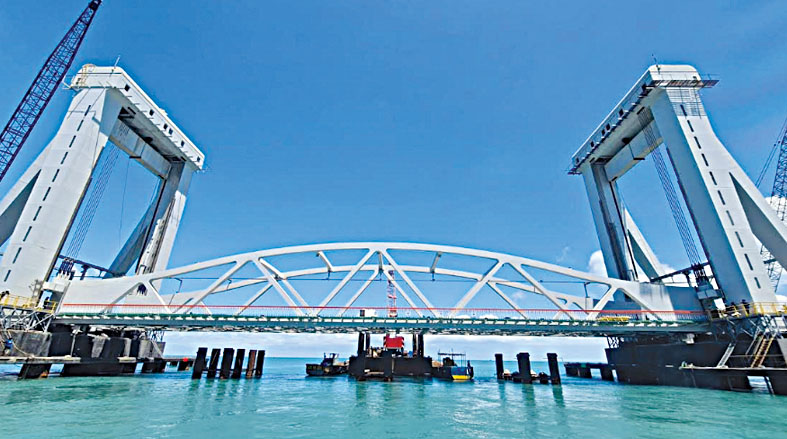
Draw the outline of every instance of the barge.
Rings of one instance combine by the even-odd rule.
[[[454,381],[469,381],[473,379],[474,375],[474,371],[465,353],[438,353],[438,356],[442,357],[442,362],[435,362],[433,365],[432,375],[437,378]]]
[[[424,355],[423,334],[413,334],[413,343],[411,351],[404,351],[404,336],[385,334],[382,347],[371,347],[371,333],[365,332],[359,334],[357,355],[350,356],[348,368],[349,375],[359,380],[374,379],[392,380],[394,376],[425,377],[431,377],[433,369],[432,358]]]
[[[346,374],[348,370],[348,363],[340,361],[337,353],[324,354],[323,362],[306,364],[306,372],[307,376],[317,377],[320,376],[333,376]]]

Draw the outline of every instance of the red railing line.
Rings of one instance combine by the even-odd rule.
[[[289,306],[255,305],[246,306],[242,305],[218,305],[196,304],[191,305],[163,304],[109,304],[87,303],[63,303],[61,307],[69,307],[86,306],[110,308],[112,307],[143,308],[177,307],[219,309],[237,308],[250,309],[304,309],[337,310],[373,310],[388,311],[388,307],[353,307],[331,306]],[[611,313],[618,314],[666,313],[677,314],[693,314],[704,315],[705,311],[681,310],[595,310],[579,310],[575,309],[565,310],[558,309],[524,308],[475,308],[417,307],[396,307],[396,311],[443,311],[510,312],[533,312],[592,313],[607,314]]]

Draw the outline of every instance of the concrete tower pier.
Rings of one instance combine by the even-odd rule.
[[[183,211],[192,175],[204,165],[204,155],[157,104],[147,95],[125,71],[118,67],[100,67],[84,65],[69,86],[76,92],[60,127],[52,140],[0,202],[0,243],[9,243],[0,263],[0,291],[9,291],[12,295],[37,299],[62,255],[64,245],[93,178],[96,167],[109,141],[159,179],[159,190],[104,276],[109,277],[126,275],[137,261],[136,273],[143,273],[166,268]],[[57,285],[50,285],[50,291],[58,291]],[[70,267],[61,265],[68,276]]]
[[[619,381],[641,384],[663,384],[739,390],[749,388],[747,374],[766,365],[778,368],[785,367],[784,313],[774,307],[776,296],[761,255],[762,244],[782,266],[787,266],[787,228],[715,134],[699,93],[718,81],[702,77],[694,67],[686,65],[653,65],[646,71],[573,156],[569,173],[582,175],[608,275],[615,278],[635,281],[647,276],[652,285],[660,284],[666,273],[637,226],[619,193],[618,179],[664,144],[672,169],[691,220],[681,229],[680,212],[673,212],[689,253],[692,246],[689,227],[696,231],[701,249],[694,259],[705,257],[707,265],[698,260],[684,272],[693,274],[693,292],[664,285],[661,302],[677,310],[686,306],[698,306],[708,312],[712,331],[696,334],[664,336],[645,335],[615,339],[615,346],[607,350],[608,362],[616,367]],[[607,306],[617,309],[640,306],[618,295]],[[775,389],[784,378],[775,373],[771,378]],[[742,370],[729,371],[731,358]],[[680,209],[677,200],[671,200],[672,211]],[[749,304],[742,311],[734,307],[735,303]]]

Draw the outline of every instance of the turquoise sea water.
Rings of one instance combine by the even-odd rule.
[[[494,378],[494,364],[490,361],[475,361],[476,381],[467,383],[404,379],[389,383],[373,381],[357,382],[346,377],[304,378],[305,359],[267,358],[262,380],[190,380],[190,372],[169,371],[163,374],[102,378],[59,378],[25,381],[0,379],[0,438],[98,437],[117,438],[362,438],[507,438],[511,437],[622,438],[675,437],[709,438],[728,437],[774,438],[787,436],[787,397],[671,387],[631,386],[586,379],[564,377],[562,386],[498,383]],[[534,363],[534,371],[547,371],[546,364]],[[515,371],[515,364],[507,362],[506,367]]]

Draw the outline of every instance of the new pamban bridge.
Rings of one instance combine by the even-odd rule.
[[[207,157],[121,67],[84,65],[68,85],[74,96],[56,135],[0,201],[0,241],[6,245],[0,264],[0,332],[11,344],[0,362],[25,364],[19,378],[42,377],[53,363],[64,363],[72,374],[108,374],[124,372],[115,365],[163,357],[161,331],[379,332],[398,331],[420,334],[457,334],[598,336],[609,338],[608,360],[621,382],[731,389],[749,389],[749,376],[763,376],[774,393],[787,394],[786,306],[776,300],[774,282],[787,262],[787,230],[781,218],[715,135],[699,92],[716,84],[689,65],[651,65],[570,158],[569,173],[583,180],[607,271],[605,277],[515,255],[445,245],[399,242],[350,242],[302,245],[257,251],[167,268],[187,199],[191,180],[203,168]],[[158,178],[157,191],[118,253],[107,267],[76,258],[101,200],[112,164],[124,154]],[[617,180],[648,158],[654,162],[691,266],[667,273],[620,197]],[[22,133],[15,125],[3,132]],[[80,43],[89,20],[80,29]]]

